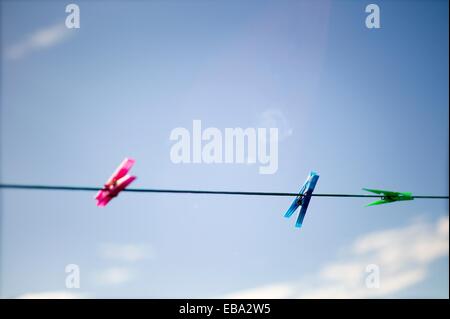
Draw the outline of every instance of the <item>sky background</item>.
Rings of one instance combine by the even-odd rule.
[[[321,175],[315,191],[319,193],[362,193],[362,187],[407,191],[420,195],[448,195],[449,138],[448,1],[376,1],[381,10],[381,29],[366,29],[365,22],[367,1],[245,1],[169,0],[165,1],[76,1],[80,8],[81,29],[65,29],[65,1],[1,1],[1,183],[101,186],[125,156],[137,159],[131,172],[139,177],[132,187],[289,192],[297,191],[311,169]],[[95,205],[94,193],[10,190],[1,190],[1,293],[3,297],[172,298],[261,297],[284,298],[348,297],[353,298],[449,298],[448,200],[418,200],[366,208],[367,199],[313,198],[301,230],[294,227],[295,219],[282,218],[291,198],[123,193],[102,210]],[[280,136],[278,172],[272,175],[258,174],[259,164],[173,164],[170,159],[170,132],[178,126],[191,130],[194,119],[201,119],[203,128],[278,127]],[[76,263],[80,268],[80,289],[66,289],[65,266]],[[370,289],[365,285],[367,264],[380,266],[380,289]]]

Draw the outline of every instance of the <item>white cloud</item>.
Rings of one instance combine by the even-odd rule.
[[[153,257],[153,253],[151,248],[147,246],[143,245],[131,244],[125,244],[108,243],[104,244],[101,244],[99,248],[101,256],[105,258],[119,261],[128,262],[136,262],[145,259]]]
[[[273,284],[246,290],[240,291],[226,295],[224,298],[231,299],[277,299],[290,298],[295,292],[295,286],[290,284],[284,283],[278,284]]]
[[[99,284],[106,285],[118,285],[126,283],[132,280],[135,276],[131,269],[127,267],[113,267],[105,270],[97,274],[96,280]]]
[[[109,243],[99,244],[99,253],[101,257],[130,265],[143,260],[152,258],[154,254],[150,246],[141,244],[131,244]],[[118,285],[126,283],[134,279],[135,277],[135,273],[132,268],[128,267],[110,267],[96,274],[95,279],[97,283],[104,285]]]
[[[48,48],[61,42],[67,38],[71,34],[71,30],[65,27],[64,23],[60,23],[58,24],[52,25],[35,31],[27,36],[22,40],[6,48],[5,55],[7,58],[15,60],[23,57],[34,51],[43,49]]]
[[[421,221],[417,221],[405,227],[380,231],[368,234],[356,239],[349,248],[345,256],[324,266],[315,274],[308,276],[309,280],[302,280],[291,283],[278,283],[236,292],[223,297],[228,298],[380,298],[389,297],[424,280],[428,273],[431,263],[442,257],[448,256],[449,242],[449,216],[440,219],[434,223],[428,223]],[[380,288],[366,288],[365,281],[368,275],[365,267],[370,264],[376,264],[380,270]]]
[[[17,299],[82,299],[87,297],[87,295],[82,293],[78,293],[70,291],[44,291],[42,292],[34,292],[26,293],[17,297]]]

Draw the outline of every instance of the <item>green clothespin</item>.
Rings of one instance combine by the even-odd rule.
[[[371,189],[363,188],[363,190],[377,194],[381,195],[381,200],[378,200],[368,204],[366,207],[371,206],[383,204],[390,203],[398,201],[413,200],[414,198],[411,192],[396,192],[383,190]]]

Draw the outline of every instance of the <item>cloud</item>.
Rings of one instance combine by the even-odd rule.
[[[346,250],[345,256],[324,266],[316,273],[311,275],[306,279],[291,283],[277,283],[242,291],[234,292],[223,297],[226,298],[382,298],[391,297],[397,293],[423,281],[427,276],[431,263],[442,257],[448,256],[449,242],[449,220],[448,215],[433,223],[417,221],[401,228],[380,231],[368,234],[356,239]],[[376,265],[380,271],[379,288],[367,288],[366,283],[369,274],[366,270],[367,265]]]
[[[112,260],[116,262],[126,263],[127,266],[113,267],[108,268],[98,273],[95,277],[96,282],[103,285],[118,285],[126,283],[132,280],[136,277],[133,269],[128,266],[129,265],[143,260],[152,258],[154,254],[152,249],[148,245],[136,244],[105,243],[100,245],[99,246],[99,252],[101,257]]]
[[[27,36],[22,40],[6,48],[5,52],[5,56],[10,59],[15,60],[22,58],[34,51],[36,51],[51,47],[63,41],[71,34],[71,30],[65,27],[64,23],[60,23],[54,25],[48,26],[38,30]]]
[[[280,283],[278,284],[272,284],[232,293],[225,296],[222,298],[229,299],[275,299],[292,298],[292,295],[294,295],[296,289],[294,285],[286,283]]]
[[[111,267],[97,274],[96,280],[99,284],[106,285],[118,285],[126,283],[130,281],[135,277],[133,272],[130,268],[126,267]]]
[[[101,256],[105,258],[125,262],[135,262],[140,261],[144,259],[151,258],[153,255],[151,248],[143,245],[131,244],[121,244],[107,243],[105,244],[101,244],[99,248]]]
[[[86,294],[67,291],[45,291],[41,292],[34,292],[26,293],[17,297],[17,299],[82,299],[87,297],[87,295]]]

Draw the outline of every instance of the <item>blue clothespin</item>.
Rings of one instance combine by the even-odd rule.
[[[296,211],[299,206],[301,206],[300,212],[296,222],[295,226],[299,228],[301,227],[313,192],[319,178],[319,176],[316,172],[312,171],[309,175],[302,187],[298,195],[293,202],[283,217],[289,218]]]

